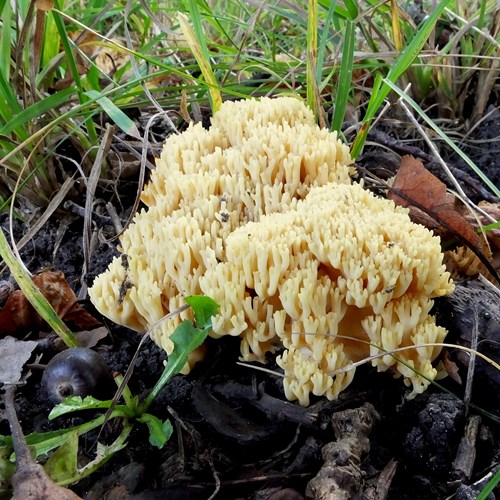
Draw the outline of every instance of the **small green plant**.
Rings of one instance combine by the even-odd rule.
[[[133,396],[126,384],[122,384],[123,377],[119,377],[117,382],[123,387],[123,404],[115,404],[115,400],[100,401],[92,397],[70,397],[55,407],[49,415],[49,419],[54,419],[62,415],[83,410],[109,410],[105,414],[78,426],[45,433],[34,433],[26,436],[27,443],[32,449],[36,457],[50,455],[44,466],[53,481],[60,485],[72,484],[87,476],[102,466],[117,452],[126,447],[128,435],[137,424],[145,424],[149,431],[149,443],[161,449],[169,439],[173,431],[172,425],[168,419],[162,420],[147,411],[158,394],[175,374],[179,373],[187,362],[189,354],[203,343],[211,328],[211,317],[217,312],[218,306],[212,299],[202,296],[186,297],[186,302],[192,307],[196,323],[186,320],[179,325],[170,337],[174,345],[174,349],[167,362],[159,379],[146,398],[140,403],[138,396]],[[122,423],[122,430],[116,439],[109,446],[97,442],[96,458],[82,468],[77,465],[78,445],[78,437],[101,426],[110,419],[116,419]],[[14,472],[10,458],[12,453],[12,440],[10,436],[0,436],[0,471],[10,475]]]

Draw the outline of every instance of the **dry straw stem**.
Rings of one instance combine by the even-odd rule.
[[[337,338],[367,344],[374,347],[384,352],[366,357],[356,362],[351,363],[343,368],[334,371],[329,374],[335,376],[347,372],[372,361],[387,355],[392,355],[399,362],[404,363],[406,361],[394,355],[407,350],[429,347],[434,347],[456,349],[461,350],[479,357],[500,371],[500,364],[477,350],[456,344],[442,343],[425,343],[409,346],[401,347],[393,350],[387,351],[381,347],[370,342],[357,338],[342,335],[338,335]],[[236,364],[284,378],[287,375],[269,369],[242,362],[237,362]],[[425,377],[425,375],[412,367],[410,367],[414,372],[420,376]],[[328,337],[328,333],[323,335],[315,333],[306,335],[323,336]]]
[[[201,25],[199,29],[198,37],[189,23],[187,16],[179,11],[178,15],[178,19],[182,31],[190,48],[191,49],[196,60],[205,79],[211,97],[212,111],[215,112],[219,110],[222,104],[222,99],[218,84],[214,74],[209,60],[208,51],[205,44],[201,43],[204,41],[203,35],[201,32]]]

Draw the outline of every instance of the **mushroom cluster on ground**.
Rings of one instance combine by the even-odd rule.
[[[334,373],[370,355],[382,354],[371,362],[379,369],[403,375],[415,394],[423,391],[438,372],[432,364],[439,352],[439,347],[417,347],[390,354],[397,348],[442,341],[447,333],[429,314],[434,298],[452,292],[453,285],[443,263],[440,240],[427,229],[410,221],[408,211],[350,181],[354,171],[348,149],[333,132],[317,127],[312,113],[301,101],[293,97],[225,102],[213,117],[210,129],[191,124],[185,132],[167,139],[160,159],[141,197],[147,208],[139,212],[120,240],[121,257],[113,260],[106,272],[97,277],[88,293],[99,311],[116,322],[141,332],[152,328],[152,338],[169,353],[174,349],[169,337],[182,319],[191,318],[189,310],[162,322],[163,316],[183,305],[185,295],[204,294],[216,300],[221,307],[213,322],[212,337],[241,336],[241,357],[248,361],[264,361],[267,352],[278,352],[277,362],[284,372],[285,396],[306,406],[312,394],[333,399],[351,382],[355,369]]]

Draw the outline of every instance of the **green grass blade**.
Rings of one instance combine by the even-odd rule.
[[[10,1],[2,0],[0,3],[0,11],[2,22],[2,28],[0,36],[0,71],[5,81],[9,81],[9,77],[11,61],[11,46],[12,48],[11,37],[12,9]]]
[[[385,84],[391,89],[399,95],[399,97],[412,107],[434,132],[456,153],[466,162],[497,197],[500,197],[500,191],[482,171],[470,159],[466,154],[462,152],[457,145],[428,117],[422,109],[412,98],[407,95],[393,83],[386,79]]]
[[[44,40],[42,58],[40,68],[43,68],[50,64],[53,58],[57,56],[60,50],[60,46],[61,40],[55,20],[54,16],[50,15],[47,15],[44,33]],[[64,0],[61,1],[64,3]]]
[[[72,76],[80,98],[80,102],[84,103],[88,100],[84,94],[84,90],[76,62],[74,50],[78,50],[77,48],[73,49],[74,45],[70,39],[66,30],[65,24],[58,11],[53,10],[49,12],[53,16],[54,22],[57,28],[65,54],[67,63]],[[96,143],[98,139],[98,135],[94,123],[90,117],[86,117],[85,122],[90,140],[91,143]],[[59,0],[54,0],[58,10],[61,10],[61,8]]]
[[[187,16],[179,11],[178,18],[181,29],[198,64],[206,82],[210,94],[212,111],[214,113],[219,110],[222,103],[222,99],[220,89],[211,66],[209,54],[205,38],[197,5],[195,0],[189,0],[188,4],[194,28],[189,24]]]
[[[0,70],[0,99],[3,105],[4,106],[0,106],[0,116],[5,123],[11,120],[14,115],[21,112],[22,108],[17,100],[12,88],[4,77],[4,75]]]
[[[102,95],[102,93],[94,90],[84,92],[87,96],[96,101],[103,110],[120,129],[127,134],[138,139],[142,139],[141,135],[135,123],[121,110],[114,104],[112,100]]]
[[[324,24],[324,28],[321,33],[318,48],[318,52],[316,70],[316,81],[319,83],[321,80],[324,63],[326,56],[327,45],[329,36],[329,27],[333,22],[334,17],[335,13],[336,0],[333,0],[329,6],[327,16]]]
[[[355,25],[353,21],[347,20],[346,24],[339,79],[337,89],[334,114],[331,129],[340,132],[344,119],[346,107],[349,100],[352,87],[352,76],[354,56],[355,40]]]
[[[345,0],[344,3],[346,7],[349,14],[349,18],[350,20],[354,20],[358,17],[359,11],[357,2],[353,0]]]
[[[20,112],[3,127],[0,128],[0,134],[7,135],[14,131],[19,135],[19,131],[23,130],[26,131],[26,127],[29,122],[32,122],[41,117],[45,114],[56,109],[68,101],[70,96],[74,94],[74,89],[72,87],[62,90],[35,103],[31,106]]]
[[[76,339],[70,330],[58,316],[48,301],[34,284],[28,273],[24,267],[16,258],[9,245],[2,229],[0,229],[0,255],[9,268],[17,283],[24,294],[36,311],[62,339],[68,347],[76,347],[78,344]]]
[[[486,485],[478,495],[476,500],[487,500],[491,494],[500,482],[500,470],[497,470],[493,477],[490,479]]]
[[[438,19],[451,0],[442,0],[422,25],[404,51],[402,51],[392,66],[384,82],[381,87],[374,87],[372,93],[365,116],[362,122],[362,127],[356,137],[351,149],[351,153],[354,160],[360,154],[365,143],[369,128],[370,123],[390,91],[390,88],[387,82],[396,82],[401,75],[408,69],[419,54],[426,42]]]

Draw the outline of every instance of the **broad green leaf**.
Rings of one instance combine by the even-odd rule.
[[[191,307],[193,309],[196,325],[199,329],[211,328],[211,320],[212,316],[216,315],[219,307],[215,301],[209,297],[205,296],[189,296],[184,299]]]
[[[156,447],[161,449],[166,443],[170,438],[173,432],[173,428],[171,423],[168,419],[164,421],[162,421],[154,415],[148,413],[144,413],[141,417],[137,419],[139,422],[144,423],[148,426],[149,432],[149,440],[150,444]]]
[[[104,421],[104,414],[95,419],[75,427],[67,429],[63,429],[42,433],[33,433],[26,436],[26,441],[29,447],[33,449],[35,457],[46,454],[52,450],[60,446],[66,441],[68,434],[76,430],[80,436],[102,425]],[[6,447],[12,450],[12,440],[11,436],[0,436],[0,450]],[[113,412],[110,418],[123,417],[123,413],[117,412]]]
[[[81,468],[77,469],[74,476],[58,483],[62,486],[75,483],[88,476],[104,465],[108,461],[112,458],[114,454],[126,447],[128,437],[134,426],[131,422],[125,421],[121,432],[117,439],[110,445],[104,445],[101,443],[97,443],[96,458],[92,461]]]
[[[77,469],[78,443],[79,433],[75,430],[67,435],[65,441],[58,449],[53,452],[45,464],[44,469],[51,479],[58,484],[63,483],[74,477]]]
[[[175,330],[170,338],[174,345],[174,350],[169,356],[167,363],[160,378],[139,408],[139,413],[143,413],[146,411],[157,395],[174,375],[180,372],[187,362],[190,353],[204,342],[208,334],[208,330],[202,330],[194,326],[191,321],[184,320]]]
[[[88,476],[104,465],[117,452],[121,450],[126,446],[126,441],[134,425],[129,422],[124,420],[123,428],[120,434],[114,442],[109,445],[104,445],[98,442],[95,459],[81,468],[74,464],[71,453],[77,452],[77,443],[70,442],[67,447],[65,442],[62,446],[63,450],[60,449],[53,453],[59,455],[55,464],[54,471],[55,477],[51,476],[54,481],[59,485],[64,486],[75,483]],[[65,455],[69,463],[66,468],[61,462],[64,458]]]
[[[90,396],[83,398],[80,396],[72,396],[67,398],[62,402],[56,405],[49,414],[48,418],[51,420],[60,416],[74,411],[90,409],[107,408],[110,406],[111,401],[101,401]]]

